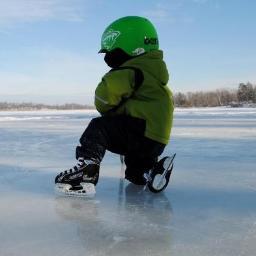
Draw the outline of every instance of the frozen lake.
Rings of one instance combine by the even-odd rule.
[[[194,256],[250,256],[255,255],[256,245],[256,109],[240,109],[210,108],[208,109],[176,109],[175,118],[171,141],[163,155],[177,153],[172,179],[165,192],[157,195],[143,190],[140,186],[136,187],[123,180],[119,156],[109,153],[105,157],[101,167],[101,174],[95,199],[66,198],[55,196],[53,179],[57,173],[75,164],[74,150],[80,136],[87,124],[98,113],[91,111],[0,112],[0,256],[71,256],[129,255]]]

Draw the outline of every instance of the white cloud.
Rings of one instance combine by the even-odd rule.
[[[146,10],[142,12],[142,16],[146,16],[147,17],[151,20],[155,22],[163,22],[167,24],[182,23],[192,23],[194,22],[194,18],[190,16],[187,15],[184,11],[185,8],[187,3],[189,3],[184,0],[177,0],[167,1],[161,0],[156,3],[151,9]],[[208,1],[206,0],[189,0],[197,3],[203,1]]]
[[[58,20],[79,21],[83,19],[83,16],[81,12],[84,6],[86,1],[76,0],[10,0],[6,1],[0,1],[0,26],[9,25],[21,22],[48,21],[46,20]]]
[[[169,15],[168,16],[168,11],[166,7],[167,6],[161,5],[163,4],[158,3],[155,7],[154,9],[150,10],[144,12],[145,16],[147,16],[151,18],[162,19],[164,19],[168,17]]]
[[[160,2],[158,2],[153,8],[146,10],[142,12],[142,16],[144,16],[155,22],[166,22],[171,23],[175,22],[174,15],[173,17],[171,10],[170,12],[170,8],[169,4],[164,4]]]
[[[0,84],[1,94],[10,94],[22,92],[29,90],[31,89],[26,87],[33,82],[33,80],[31,76],[24,74],[17,73],[11,72],[5,72],[1,71],[0,74]]]
[[[27,71],[20,72],[16,70],[11,70],[3,72],[0,71],[0,90],[3,95],[31,94],[40,95],[40,94],[47,95],[64,95],[84,93],[88,93],[93,94],[96,87],[102,76],[106,72],[107,68],[102,59],[102,56],[94,55],[96,56],[86,56],[54,49],[47,49],[39,52],[34,50],[33,57],[31,60],[32,66],[30,62],[22,64],[29,66],[23,69]]]
[[[218,0],[211,0],[213,1],[207,0],[174,0],[170,1],[166,0],[157,0],[153,6],[149,9],[146,10],[142,12],[142,15],[147,17],[155,21],[161,22],[176,23],[184,22],[185,23],[190,23],[194,22],[194,18],[187,15],[190,15],[185,11],[186,9],[191,3],[195,5],[202,5],[211,3],[214,4],[214,8],[219,8],[219,4]]]

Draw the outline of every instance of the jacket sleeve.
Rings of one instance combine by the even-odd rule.
[[[131,96],[134,89],[134,71],[130,69],[124,69],[120,70],[116,70],[106,73],[98,85],[95,91],[95,107],[102,115],[115,107],[119,105],[122,100]]]

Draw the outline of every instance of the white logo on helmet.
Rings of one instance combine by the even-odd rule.
[[[142,54],[145,53],[145,49],[143,48],[137,48],[131,53],[135,56],[137,56]]]
[[[105,33],[104,33],[102,41],[103,48],[107,50],[111,50],[111,49],[115,43],[117,38],[120,36],[121,32],[119,31],[115,31],[111,29],[109,30]]]

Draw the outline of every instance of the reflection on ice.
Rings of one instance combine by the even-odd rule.
[[[149,191],[144,191],[142,187],[137,187],[130,184],[119,191],[118,200],[118,204],[110,199],[87,199],[81,199],[73,198],[69,200],[62,197],[56,199],[56,211],[59,216],[64,219],[72,222],[77,228],[77,233],[81,243],[88,255],[170,255],[171,236],[170,231],[171,209],[170,202],[163,194],[156,196],[152,195]],[[103,182],[111,182],[106,180]]]

